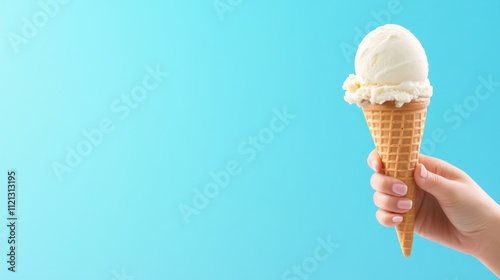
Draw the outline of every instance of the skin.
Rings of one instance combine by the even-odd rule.
[[[494,273],[500,277],[500,206],[482,190],[480,186],[462,170],[442,160],[420,154],[418,164],[415,170],[414,177],[418,186],[416,200],[411,206],[416,209],[415,228],[415,233],[425,238],[477,258]],[[399,224],[402,218],[401,214],[409,211],[400,207],[411,204],[410,200],[403,198],[405,186],[400,180],[382,174],[382,163],[376,151],[372,151],[368,157],[368,164],[376,172],[371,176],[370,184],[375,191],[374,202],[379,209],[376,214],[377,220],[383,225],[389,227]]]

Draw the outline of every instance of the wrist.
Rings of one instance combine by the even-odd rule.
[[[486,231],[484,236],[480,242],[480,246],[474,256],[479,260],[493,272],[498,276],[500,276],[500,207],[497,203],[493,209],[492,214],[489,225]]]

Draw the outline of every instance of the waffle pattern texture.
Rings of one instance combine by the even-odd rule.
[[[393,102],[386,102],[382,104],[367,104],[362,106],[366,121],[369,128],[378,153],[383,163],[383,171],[386,175],[394,177],[404,182],[408,186],[408,191],[405,197],[411,199],[415,205],[416,193],[416,184],[413,176],[415,167],[418,162],[419,153],[423,134],[427,112],[428,100],[421,100],[407,103],[398,109]],[[412,249],[415,215],[415,206],[406,213],[403,216],[403,221],[396,228],[400,246],[405,257],[410,256]]]

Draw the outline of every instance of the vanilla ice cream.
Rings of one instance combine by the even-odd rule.
[[[426,54],[419,40],[408,30],[401,26],[393,24],[386,24],[368,33],[359,45],[355,58],[355,71],[356,75],[350,74],[344,83],[343,88],[345,92],[344,100],[351,104],[356,103],[359,107],[364,101],[373,104],[381,104],[387,101],[394,101],[396,107],[401,107],[404,103],[408,103],[414,100],[431,97],[433,89],[428,78],[428,63]]]

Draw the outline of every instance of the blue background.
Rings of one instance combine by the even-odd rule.
[[[211,1],[67,1],[33,37],[16,47],[11,42],[12,33],[22,36],[23,16],[33,23],[33,16],[43,10],[37,0],[3,1],[0,5],[0,56],[1,128],[0,165],[2,172],[15,168],[18,172],[18,273],[7,272],[7,227],[0,227],[0,278],[5,279],[137,279],[282,279],[285,272],[312,256],[320,238],[329,238],[339,246],[307,276],[311,279],[495,279],[494,275],[473,258],[416,236],[412,257],[402,257],[394,229],[381,227],[376,220],[369,179],[372,173],[364,162],[373,144],[360,109],[343,101],[342,83],[353,70],[354,53],[346,54],[341,46],[357,47],[357,29],[364,33],[386,22],[398,23],[413,31],[427,51],[434,94],[429,110],[423,151],[446,160],[467,171],[490,195],[500,202],[500,179],[496,174],[500,152],[497,138],[498,124],[494,117],[500,87],[496,87],[487,100],[474,103],[474,91],[484,76],[500,82],[499,1],[398,1],[396,12],[388,8],[393,1],[224,1],[231,9],[219,15]],[[200,190],[212,180],[209,173],[222,171],[231,160],[238,162],[242,171],[187,224],[178,206],[191,205],[195,188]],[[95,129],[103,119],[111,119],[114,128],[79,164],[59,180],[53,169],[53,162],[64,164],[68,146],[73,148],[86,139],[82,131]],[[148,74],[147,67],[157,68],[171,74],[124,119],[111,110],[111,104],[137,87]],[[267,129],[277,110],[285,109],[295,117],[251,160],[238,149],[251,136]],[[443,117],[454,105],[471,102],[469,115],[453,122]],[[6,198],[0,200],[2,222],[7,216]],[[433,131],[444,132],[446,139],[432,140]]]

